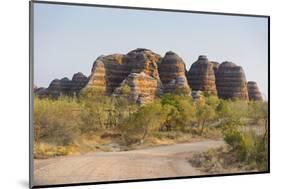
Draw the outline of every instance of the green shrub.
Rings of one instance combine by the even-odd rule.
[[[170,131],[173,130],[180,131],[184,131],[188,129],[196,120],[196,114],[195,116],[196,111],[195,107],[191,98],[191,97],[186,96],[182,96],[174,94],[166,94],[162,96],[160,101],[162,105],[164,113],[165,111],[166,113],[166,119],[162,126],[162,130]]]
[[[159,130],[161,126],[165,120],[166,116],[166,112],[162,111],[162,107],[161,104],[156,101],[156,102],[149,104],[147,104],[139,108],[138,109],[137,111],[132,114],[120,124],[118,128],[121,132],[124,139],[128,144],[136,142],[139,142],[145,139],[148,133],[152,131]]]
[[[34,103],[34,130],[35,142],[39,142],[44,141],[60,145],[66,145],[72,143],[75,138],[79,135],[80,131],[79,126],[81,125],[81,121],[80,117],[81,113],[81,106],[75,100],[68,98],[59,98],[58,100],[42,99],[35,98]]]
[[[231,146],[231,148],[235,150],[238,149],[241,143],[243,137],[241,133],[242,132],[236,131],[227,131],[229,132],[225,132],[224,139],[227,144]]]
[[[196,110],[196,114],[197,124],[198,128],[201,127],[200,134],[201,136],[203,133],[207,122],[211,122],[211,121],[215,120],[216,116],[215,108],[216,108],[215,104],[208,98],[202,98],[198,100],[197,100],[195,104]],[[208,105],[208,101],[209,99],[209,103]]]
[[[244,133],[241,132],[236,130],[237,131],[228,131],[224,133],[224,139],[226,143],[230,146],[232,152],[235,152],[236,157],[238,161],[243,162],[249,165],[253,165],[255,169],[262,170],[267,170],[268,166],[267,164],[268,156],[268,141],[263,139],[263,136],[258,135],[254,132]]]

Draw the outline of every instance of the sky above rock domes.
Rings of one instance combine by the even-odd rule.
[[[268,99],[268,31],[267,18],[257,17],[234,16],[170,12],[118,9],[78,6],[55,5],[49,4],[40,4],[36,3],[34,7],[34,83],[38,86],[47,87],[53,79],[66,77],[71,78],[74,73],[81,72],[89,76],[94,61],[98,56],[116,53],[120,53],[124,54],[136,48],[147,48],[163,56],[168,51],[176,52],[185,62],[188,71],[192,63],[196,61],[199,55],[207,55],[209,60],[221,63],[225,61],[231,61],[238,65],[243,67],[248,81],[256,81],[265,99]]]

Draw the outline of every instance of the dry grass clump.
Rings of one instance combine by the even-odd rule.
[[[35,143],[34,146],[34,158],[37,159],[44,159],[54,157],[67,155],[84,154],[89,152],[104,151],[115,151],[115,146],[111,146],[113,145],[111,144],[116,142],[116,136],[117,134],[99,131],[95,133],[91,132],[87,134],[84,134],[78,137],[70,144],[63,146],[44,142],[40,143]]]
[[[40,143],[42,144],[36,144],[34,147],[34,158],[37,159],[45,159],[51,157],[61,156],[73,154],[74,152],[74,148],[70,146],[58,146],[45,143]]]
[[[245,170],[246,167],[243,167],[243,164],[239,163],[239,161],[235,158],[235,154],[233,153],[228,153],[228,151],[224,148],[220,148],[216,149],[211,149],[205,152],[195,154],[189,161],[192,165],[193,166],[198,168],[203,172],[214,174],[228,173],[232,173]]]

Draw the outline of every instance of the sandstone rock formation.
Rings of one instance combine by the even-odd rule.
[[[49,96],[56,98],[63,94],[64,94],[64,93],[61,80],[59,79],[54,79],[50,84],[48,88],[47,87],[47,92]],[[68,78],[64,78],[65,81]]]
[[[256,82],[252,81],[248,81],[247,85],[249,100],[258,101],[263,101],[263,99]]]
[[[224,99],[233,99],[235,98],[243,100],[248,100],[248,94],[246,77],[242,67],[238,66],[235,64],[231,62],[226,61],[221,64],[220,65],[216,73],[216,86],[218,94],[218,97]]]
[[[57,98],[62,95],[66,95],[71,96],[77,95],[80,93],[81,89],[85,87],[88,82],[88,78],[80,72],[77,73],[72,76],[72,80],[70,80],[66,77],[65,77],[61,79],[54,79],[47,88],[39,88],[34,91],[35,95],[39,96],[40,97],[48,97]]]
[[[171,51],[167,52],[164,57],[147,49],[139,48],[124,54],[113,54],[105,56],[99,56],[95,61],[92,68],[91,75],[88,77],[79,72],[73,75],[71,81],[68,78],[56,79],[51,82],[48,88],[34,88],[34,94],[40,97],[52,97],[56,98],[62,95],[76,96],[85,88],[91,88],[96,89],[105,94],[116,96],[126,95],[140,104],[150,102],[162,93],[179,93],[187,95],[192,95],[194,99],[198,98],[203,95],[206,91],[218,96],[219,98],[228,99],[237,98],[243,100],[263,100],[255,82],[247,82],[243,69],[231,62],[224,62],[221,64],[213,61],[209,61],[206,56],[201,55],[196,62],[193,63],[189,71],[187,71],[184,61],[175,53]],[[128,91],[123,95],[125,88]]]
[[[122,65],[124,56],[120,54],[112,54],[114,55],[105,56],[101,56],[97,58],[93,65],[92,72],[88,83],[86,87],[92,87],[106,93],[111,94],[115,88],[119,86],[119,85],[127,76],[130,73],[129,70],[122,69],[124,68]]]
[[[192,90],[197,91],[199,90],[205,92],[210,92],[211,94],[215,94],[217,93],[215,81],[216,80],[214,70],[218,69],[217,68],[215,63],[210,63],[206,56],[202,55],[200,55],[197,61],[193,63],[188,73],[188,82]]]
[[[213,64],[213,68],[215,75],[217,71],[219,66],[219,63],[214,61],[211,61],[209,62]]]
[[[71,94],[76,95],[78,95],[80,93],[81,89],[83,89],[87,84],[89,79],[88,78],[88,77],[83,74],[84,73],[79,72],[75,74],[74,74],[70,83],[71,83]]]
[[[158,84],[158,80],[148,75],[143,72],[139,73],[132,73],[121,83],[120,87],[117,87],[114,91],[113,95],[116,96],[124,95],[128,95],[129,98],[136,102],[140,104],[144,104],[144,103],[153,101],[161,91]],[[123,94],[124,87],[129,87],[129,89],[128,94]]]
[[[163,87],[163,91],[171,93],[175,92],[179,92],[187,94],[190,94],[190,89],[188,83],[187,84],[186,73],[185,64],[183,60],[175,53],[171,51],[167,52],[162,60],[159,64],[159,74]]]
[[[38,87],[40,88],[34,87],[34,91],[33,89],[35,95],[39,96],[40,97],[45,97],[49,94],[47,94],[47,89],[43,87]]]
[[[203,98],[203,96],[202,91],[192,91],[191,95],[193,99],[193,100],[197,100]]]
[[[134,73],[139,73],[143,72],[148,75],[158,80],[159,80],[158,67],[157,63],[158,64],[161,58],[161,56],[147,49],[140,48],[129,52],[125,57],[125,61],[127,68],[129,64],[131,67],[132,65],[131,72]]]
[[[139,73],[143,72],[143,73],[156,79],[160,86],[160,81],[158,73],[158,68],[157,64],[161,57],[161,56],[147,49],[138,49],[131,51],[125,55],[119,54],[115,54],[106,56],[102,56],[98,57],[93,66],[92,71],[89,82],[88,81],[87,87],[93,87],[99,89],[104,92],[108,94],[112,94],[115,88],[119,87],[123,80],[128,77],[129,73]]]

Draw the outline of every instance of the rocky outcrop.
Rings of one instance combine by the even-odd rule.
[[[180,91],[189,95],[190,91],[185,74],[185,65],[182,59],[176,54],[172,52],[167,52],[164,58],[148,49],[136,49],[131,51],[125,55],[117,54],[99,57],[94,63],[91,76],[89,81],[86,87],[92,87],[100,90],[108,94],[120,95],[121,88],[125,85],[129,85],[131,89],[131,96],[140,103],[149,101],[155,98],[155,95],[163,92],[175,92]]]
[[[84,88],[88,82],[88,78],[80,72],[77,73],[72,76],[72,80],[70,80],[66,77],[65,77],[61,79],[54,79],[47,88],[39,88],[34,91],[35,95],[39,96],[40,97],[48,97],[57,98],[62,95],[73,96],[79,95],[80,92],[82,88]]]
[[[38,87],[34,87],[34,91],[33,89],[35,95],[38,96],[42,98],[42,97],[46,97],[48,95],[47,90],[46,88],[42,87],[36,88]]]
[[[141,48],[139,48],[129,52],[125,57],[125,66],[127,67],[132,66],[131,69],[131,73],[139,73],[143,72],[147,75],[159,80],[158,68],[158,64],[161,59],[161,56],[155,53],[150,50]]]
[[[162,60],[159,64],[159,69],[158,67],[160,79],[162,83],[163,87],[163,92],[168,93],[180,92],[186,94],[190,94],[190,89],[188,83],[187,84],[186,73],[185,64],[183,60],[175,53],[171,51],[167,52]]]
[[[231,62],[226,62],[228,61],[221,63],[216,73],[216,86],[218,94],[218,97],[224,99],[235,99],[248,100],[248,94],[246,77],[242,67],[238,66]]]
[[[197,61],[193,63],[188,73],[188,83],[192,90],[197,91],[199,90],[203,92],[208,92],[212,94],[217,94],[216,85],[215,80],[216,80],[215,76],[215,72],[217,68],[217,66],[213,61],[213,63],[208,60],[206,56],[202,55],[200,55]]]
[[[91,87],[105,93],[111,94],[115,88],[119,86],[121,82],[125,79],[130,72],[130,69],[126,70],[124,66],[122,66],[124,57],[124,55],[118,54],[115,54],[107,56],[102,56],[98,57],[94,63],[89,81],[86,87]]]
[[[89,80],[88,77],[83,74],[84,73],[79,72],[75,74],[74,74],[70,83],[71,85],[70,89],[71,93],[71,94],[76,95],[78,95],[82,89],[86,86]]]
[[[60,95],[65,94],[63,90],[64,87],[62,87],[62,83],[60,79],[54,79],[50,84],[48,88],[46,90],[48,91],[46,91],[48,95],[49,96],[51,97],[58,98]],[[65,80],[68,78],[64,78]]]
[[[91,87],[96,88],[108,94],[112,94],[115,88],[119,87],[123,80],[128,77],[129,73],[140,73],[142,72],[149,76],[153,77],[157,80],[159,85],[161,84],[158,73],[158,68],[157,64],[161,58],[161,56],[147,49],[136,49],[132,51],[125,55],[119,54],[115,54],[106,56],[102,56],[98,57],[93,66],[92,71],[89,82],[88,81],[87,87]]]
[[[247,82],[243,68],[231,62],[224,62],[221,64],[213,61],[209,61],[207,57],[203,55],[199,56],[198,60],[192,64],[190,70],[187,70],[183,59],[175,53],[171,51],[167,52],[164,57],[147,49],[139,48],[124,54],[113,54],[105,56],[100,56],[94,61],[90,77],[87,77],[79,72],[73,75],[71,81],[67,78],[53,80],[50,84],[48,88],[35,88],[34,93],[40,97],[53,97],[57,98],[61,95],[67,95],[72,96],[79,95],[84,88],[91,88],[96,89],[104,94],[116,96],[126,95],[131,99],[141,104],[151,101],[163,93],[178,93],[188,95],[192,95],[194,99],[198,99],[207,92],[216,95],[220,98],[225,99],[230,99],[235,98],[243,100],[263,100],[255,82]]]
[[[161,92],[161,88],[159,88],[158,81],[156,78],[150,76],[143,72],[139,73],[132,73],[122,82],[120,86],[115,89],[113,93],[114,96],[119,96],[123,95],[136,102],[140,104],[142,104],[153,101]]]
[[[256,101],[263,101],[263,100],[261,92],[260,92],[256,82],[252,81],[248,81],[247,85],[249,100]]]
[[[213,70],[216,75],[216,73],[219,67],[219,63],[214,61],[211,61],[209,62],[213,64]]]
[[[202,91],[192,91],[191,95],[193,100],[197,100],[203,98],[203,96]]]

